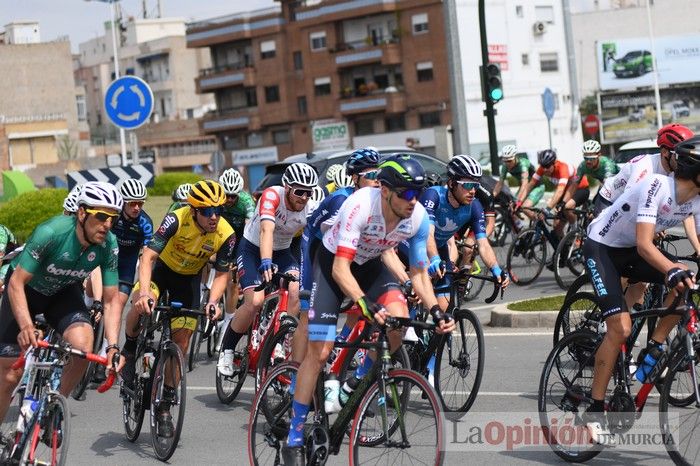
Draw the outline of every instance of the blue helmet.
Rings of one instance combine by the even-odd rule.
[[[379,153],[375,150],[371,148],[363,148],[354,151],[349,157],[345,165],[347,174],[351,176],[357,174],[358,174],[364,170],[377,167],[379,163],[380,157]]]
[[[401,153],[397,153],[389,156],[380,163],[378,168],[380,169],[378,177],[382,184],[395,189],[422,189],[425,187],[426,179],[425,171],[422,165],[409,154]]]

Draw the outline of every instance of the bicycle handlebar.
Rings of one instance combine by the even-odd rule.
[[[385,322],[384,326],[391,329],[396,329],[402,327],[415,327],[427,330],[433,330],[437,327],[435,323],[431,323],[425,322],[418,320],[413,320],[409,318],[405,317],[399,317],[389,316],[385,318]]]
[[[464,269],[457,271],[446,271],[445,274],[449,274],[453,276],[453,279],[458,280],[462,280],[470,278],[474,278],[479,279],[491,282],[495,285],[491,296],[485,299],[485,302],[489,304],[495,301],[497,297],[500,289],[501,294],[501,298],[503,298],[504,290],[500,285],[500,283],[497,278],[485,275],[478,275],[469,273],[468,269]]]
[[[280,285],[281,288],[287,288],[289,282],[295,282],[300,280],[294,275],[288,273],[284,273],[274,272],[272,278],[272,280],[268,282],[264,282],[254,288],[255,293],[256,292],[265,290],[275,286],[277,281],[281,281],[283,285]]]

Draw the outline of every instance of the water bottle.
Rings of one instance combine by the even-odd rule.
[[[154,352],[149,351],[143,354],[143,369],[142,378],[149,378],[151,370],[153,367],[155,359]]]
[[[17,422],[17,432],[24,432],[27,425],[31,420],[34,413],[38,406],[38,402],[31,393],[24,397],[22,405],[20,409],[20,415]]]
[[[658,360],[664,351],[663,345],[658,345],[651,347],[635,373],[635,376],[637,380],[643,383],[647,383],[654,382],[651,380],[647,380],[647,378],[651,373],[656,365]]]
[[[324,404],[325,410],[327,414],[331,414],[340,411],[339,397],[340,389],[340,384],[335,375],[331,375],[324,383]]]

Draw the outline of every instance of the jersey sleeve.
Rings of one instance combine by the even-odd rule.
[[[485,238],[486,237],[484,209],[483,209],[482,205],[478,199],[475,199],[471,205],[471,210],[470,227],[476,238],[477,239]]]
[[[144,212],[142,212],[139,218],[139,223],[143,236],[143,246],[147,245],[152,240],[153,236],[153,226],[152,219]]]
[[[242,203],[243,209],[241,210],[245,211],[245,215],[246,219],[250,219],[253,217],[255,209],[255,203],[251,195],[245,192],[240,192],[239,199]]]
[[[161,253],[170,239],[170,238],[174,236],[179,227],[179,221],[177,217],[174,213],[169,213],[164,218],[158,230],[154,233],[152,238],[148,245],[149,248],[158,253]]]
[[[42,261],[54,247],[54,241],[55,233],[52,227],[44,226],[39,226],[34,231],[26,243],[24,248],[17,259],[18,263],[23,269],[32,274],[36,273],[39,269]]]
[[[335,195],[328,198],[328,202],[321,213],[318,225],[319,231],[323,234],[332,226],[336,219],[339,211],[348,196],[342,195]]]
[[[532,177],[533,180],[537,182],[541,179],[544,173],[544,170],[542,166],[540,164],[536,170]]]
[[[659,177],[654,176],[644,179],[639,187],[640,196],[637,213],[637,223],[649,223],[656,224],[657,220],[658,212],[660,206],[663,201],[669,194],[662,183]]]
[[[258,203],[258,211],[260,216],[260,220],[270,220],[275,223],[276,217],[276,213],[281,201],[280,197],[274,189],[270,188],[264,190]]]
[[[607,179],[614,176],[619,172],[619,168],[617,164],[612,160],[604,156],[601,161],[603,164],[603,179]]]
[[[431,222],[426,212],[415,235],[408,239],[408,253],[410,266],[415,268],[424,269],[428,266],[427,247],[427,241],[429,234]]]
[[[490,192],[483,186],[479,186],[478,190],[476,192],[476,199],[481,203],[482,209],[485,216],[495,216],[495,203],[494,198]]]
[[[235,264],[235,259],[233,255],[235,249],[236,239],[235,233],[231,233],[229,237],[223,242],[216,254],[216,261],[214,265],[214,269],[220,272],[228,272]]]
[[[427,213],[428,218],[431,223],[435,225],[436,219],[435,213],[439,205],[439,201],[440,197],[438,191],[434,189],[427,189],[422,195],[420,200]]]
[[[570,177],[569,168],[565,163],[557,163],[555,167],[555,171],[554,172],[553,177],[557,179],[557,185],[567,185]]]
[[[352,204],[345,203],[343,207],[338,214],[337,224],[339,228],[337,239],[337,243],[336,256],[345,258],[351,261],[354,259],[360,239],[362,230],[363,222],[366,226],[366,217],[360,214],[363,208],[361,202],[361,198],[353,200]]]
[[[100,269],[102,278],[103,286],[117,286],[119,281],[118,278],[118,256],[119,250],[117,241],[115,235],[108,235],[108,240],[105,246],[106,250]]]

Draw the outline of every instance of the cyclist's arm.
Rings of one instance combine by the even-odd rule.
[[[427,189],[420,198],[420,201],[426,211],[427,216],[429,220],[429,231],[427,239],[427,249],[428,259],[439,255],[438,250],[434,235],[435,231],[435,224],[437,221],[436,214],[440,201],[440,197],[438,191],[434,189]]]
[[[435,228],[434,224],[431,223],[429,227],[429,232],[426,245],[427,254],[429,258],[431,258],[439,254],[437,245],[434,236]]]
[[[492,193],[495,198],[501,190],[504,184],[503,177],[501,177],[497,182]]]
[[[409,273],[414,290],[426,308],[430,309],[437,304],[437,299],[434,293],[432,282],[428,273],[428,267],[429,263],[427,254],[426,247],[431,225],[427,213],[420,225],[416,234],[408,240],[409,246]]]
[[[409,278],[404,265],[401,261],[396,252],[395,248],[390,248],[382,253],[381,259],[387,268],[395,277],[400,283],[405,283]]]
[[[275,221],[267,219],[262,219],[260,222],[260,258],[262,259],[266,258],[271,259],[273,252],[273,236],[275,228]]]
[[[698,237],[697,229],[695,225],[695,218],[692,216],[687,217],[683,223],[686,234],[690,243],[694,250],[696,254],[700,255],[700,241]]]
[[[31,281],[33,274],[24,269],[22,265],[18,265],[13,272],[8,283],[8,291],[7,295],[10,301],[12,312],[21,332],[24,328],[34,328],[33,321],[30,312],[25,291],[25,286]]]
[[[342,255],[336,255],[332,267],[332,275],[333,279],[339,286],[342,292],[354,302],[357,302],[365,294],[352,274],[351,269],[352,260]]]
[[[527,197],[529,193],[539,182],[539,178],[532,177],[526,185],[522,182],[518,195],[517,202],[523,203]]]
[[[659,249],[653,244],[653,239],[655,235],[655,224],[651,223],[644,223],[638,221],[636,225],[637,245],[637,250],[640,256],[650,265],[661,272],[666,273],[672,268],[678,266],[661,253]]]
[[[209,303],[217,304],[226,291],[229,275],[229,271],[235,266],[235,259],[232,254],[235,248],[236,238],[235,233],[231,233],[229,237],[223,242],[216,254],[216,260],[214,264],[215,273],[211,288],[209,299]],[[215,317],[219,316],[221,310],[217,308]]]
[[[549,209],[554,208],[562,198],[565,193],[566,188],[566,184],[559,183],[556,188],[555,191],[550,199],[546,204]]]

